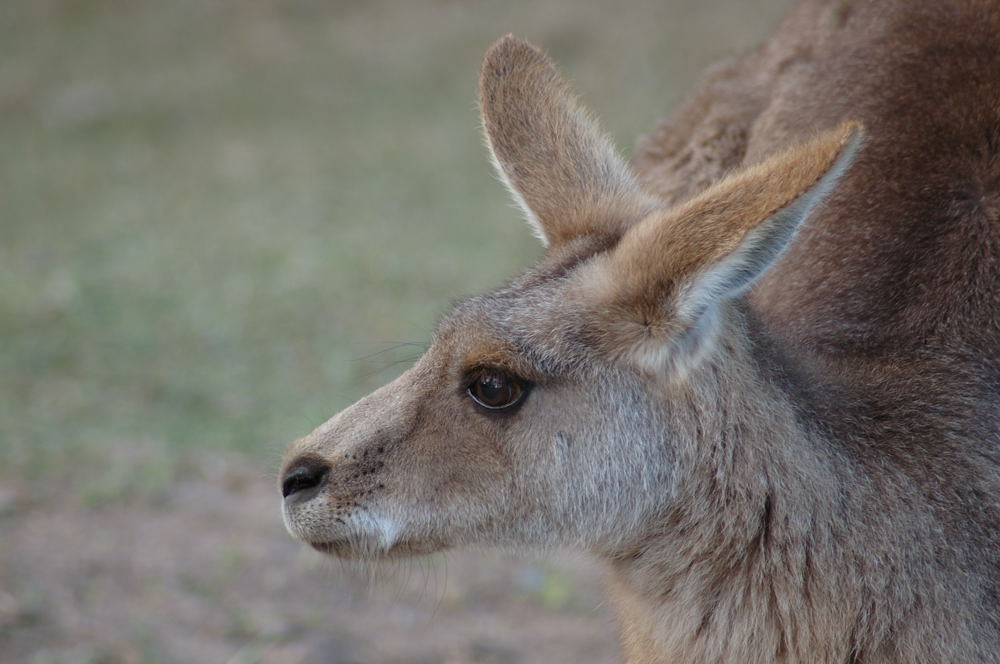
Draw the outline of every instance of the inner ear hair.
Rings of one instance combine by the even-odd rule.
[[[805,143],[728,176],[688,202],[672,210],[657,211],[630,227],[609,253],[595,259],[580,272],[581,288],[601,315],[601,345],[614,356],[628,357],[659,372],[666,362],[677,367],[692,366],[710,347],[716,328],[716,314],[723,303],[741,294],[776,262],[792,241],[807,216],[833,191],[839,179],[847,172],[863,141],[863,129],[856,123],[847,123]]]
[[[714,304],[741,294],[773,265],[792,242],[799,229],[814,209],[825,200],[852,163],[863,140],[863,131],[859,124],[849,123],[803,147],[808,150],[815,143],[829,151],[828,143],[839,135],[841,148],[827,169],[819,174],[807,188],[747,230],[734,249],[714,263],[710,263],[691,280],[682,297],[678,298],[677,315],[692,321]],[[792,161],[786,168],[793,168],[796,162]],[[765,167],[765,177],[771,175]],[[780,177],[780,171],[772,176]]]

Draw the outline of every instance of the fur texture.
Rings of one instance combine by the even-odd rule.
[[[444,318],[427,353],[400,378],[353,405],[292,446],[284,462],[284,517],[291,534],[332,555],[375,560],[469,545],[577,548],[603,560],[620,617],[624,658],[632,664],[700,663],[921,664],[1000,662],[1000,5],[990,0],[806,0],[763,48],[711,70],[691,99],[640,143],[630,168],[617,155],[540,50],[509,36],[488,51],[479,78],[484,131],[496,166],[549,249],[539,265],[494,293],[465,300]],[[502,409],[483,408],[474,397],[485,375],[489,388],[512,397]]]

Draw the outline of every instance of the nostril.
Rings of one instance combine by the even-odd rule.
[[[310,489],[317,490],[324,484],[329,474],[329,468],[325,463],[315,460],[307,459],[292,467],[285,475],[282,481],[282,494],[284,498]]]

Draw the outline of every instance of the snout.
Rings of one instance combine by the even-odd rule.
[[[338,414],[308,435],[294,442],[288,451],[279,478],[284,523],[292,536],[323,552],[350,558],[373,558],[417,549],[416,544],[408,540],[418,517],[421,523],[427,522],[425,506],[414,509],[416,495],[426,495],[425,487],[413,485],[404,469],[430,465],[406,455],[421,447],[420,441],[414,439],[418,419],[412,369],[401,377]]]
[[[279,478],[278,487],[282,496],[282,514],[285,525],[292,536],[325,553],[352,558],[370,558],[388,549],[395,543],[398,527],[388,515],[385,493],[387,481],[384,458],[387,452],[383,444],[365,444],[359,441],[350,446],[338,445],[333,435],[341,431],[323,431],[297,441],[293,446]]]

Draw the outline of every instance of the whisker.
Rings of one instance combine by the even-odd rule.
[[[399,359],[375,369],[359,375],[357,379],[362,382],[367,381],[384,372],[396,366],[403,364],[413,364],[420,356],[418,355]]]
[[[373,359],[390,352],[403,348],[407,348],[414,347],[421,348],[422,351],[426,351],[429,346],[425,343],[413,342],[396,342],[398,343],[393,343],[385,348],[378,350],[366,355],[355,358],[352,362],[363,362]]]

